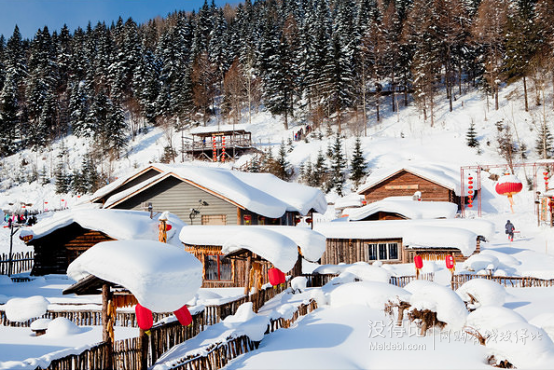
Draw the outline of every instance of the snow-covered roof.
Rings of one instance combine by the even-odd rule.
[[[423,247],[427,248],[448,247],[459,249],[466,256],[471,254],[475,250],[477,237],[482,236],[488,239],[494,235],[494,224],[488,221],[482,220],[454,219],[438,219],[436,220],[398,220],[376,221],[342,222],[318,223],[314,224],[314,229],[329,238],[342,239],[368,239],[372,240],[402,238],[404,245],[414,248]]]
[[[108,194],[116,190],[130,180],[141,174],[147,170],[152,169],[157,170],[161,172],[159,169],[151,165],[146,166],[142,167],[138,170],[126,176],[120,177],[99,189],[93,194],[91,198],[91,202],[94,202],[104,197]]]
[[[334,208],[337,210],[344,209],[350,207],[359,207],[363,205],[364,203],[365,197],[356,193],[352,193],[343,197],[337,198],[334,202]]]
[[[162,171],[162,173],[124,191],[115,194],[106,200],[104,207],[109,208],[126,199],[133,194],[149,187],[168,177],[173,176],[181,180],[198,186],[214,195],[219,196],[235,203],[242,208],[250,210],[265,217],[274,218],[280,217],[287,211],[298,212],[304,216],[312,209],[320,213],[325,213],[327,204],[323,193],[318,189],[294,183],[285,182],[270,174],[246,173],[221,168],[184,165],[174,165],[156,164],[155,168]]]
[[[97,209],[82,209],[80,210],[69,210],[55,213],[51,218],[47,218],[42,220],[32,227],[21,230],[20,237],[31,235],[33,236],[32,240],[36,240],[48,235],[57,230],[75,223],[86,229],[94,230],[102,232],[114,239],[119,240],[139,239],[158,240],[159,231],[158,227],[159,223],[157,219],[150,219],[149,213],[140,211]],[[169,244],[180,245],[178,238],[179,231],[186,224],[175,215],[169,214],[168,224],[172,226],[171,230],[167,230],[167,238]]]
[[[400,165],[376,170],[368,177],[366,182],[358,191],[359,194],[366,192],[369,189],[382,182],[403,170],[409,172],[454,191],[457,196],[461,196],[461,186],[460,181],[461,177],[459,168],[454,168],[436,164],[410,164],[404,166]],[[477,184],[473,183],[473,190],[479,190]],[[464,186],[464,195],[467,195],[467,186]],[[467,179],[464,179],[465,183],[467,183]]]
[[[219,226],[202,225],[204,226],[188,226],[182,229],[179,237],[182,242],[189,245],[212,245],[219,246],[230,245],[232,242],[259,255],[276,264],[261,253],[256,252],[251,248],[280,248],[278,243],[272,246],[265,245],[264,237],[268,235],[275,235],[277,241],[282,242],[286,245],[292,244],[287,240],[290,240],[294,245],[294,256],[290,256],[296,263],[297,255],[297,247],[299,247],[303,257],[310,261],[315,261],[319,260],[325,251],[326,245],[326,240],[323,235],[310,229],[291,226],[263,226],[259,225],[241,226]],[[265,230],[258,234],[256,230]],[[236,235],[242,235],[237,240]],[[245,230],[250,232],[244,235]]]
[[[172,312],[178,310],[194,297],[202,283],[202,265],[200,261],[180,248],[156,241],[136,240],[102,242],[92,247],[81,255],[69,265],[67,272],[72,279],[77,280],[93,275],[103,280],[121,285],[130,291],[137,299],[141,305],[155,312]]]
[[[190,133],[194,135],[210,133],[217,132],[221,132],[230,133],[234,131],[250,131],[252,125],[248,124],[236,124],[234,125],[221,125],[217,126],[197,127],[190,130]]]
[[[396,213],[404,216],[409,219],[426,219],[449,218],[454,218],[459,207],[455,204],[450,202],[413,201],[412,197],[390,197],[379,201],[371,203],[365,206],[358,208],[348,208],[343,211],[343,215],[348,215],[351,221],[361,220],[379,212]]]

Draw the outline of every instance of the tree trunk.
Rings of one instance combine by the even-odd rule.
[[[527,87],[526,81],[526,77],[524,74],[523,79],[524,96],[525,110],[527,113],[529,110],[528,98]]]

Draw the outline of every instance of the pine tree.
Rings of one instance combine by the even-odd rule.
[[[288,162],[287,158],[287,150],[286,146],[283,141],[279,149],[277,161],[279,167],[278,172],[276,176],[283,180],[287,181],[291,179],[293,172],[290,162]]]
[[[364,158],[364,154],[361,145],[361,139],[357,136],[355,143],[355,145],[350,166],[351,168],[351,174],[350,178],[354,183],[354,187],[357,189],[360,183],[367,174],[366,168],[366,164]]]
[[[55,177],[55,192],[58,194],[64,194],[69,192],[70,186],[71,176],[67,174],[63,160],[60,160],[56,168]]]
[[[313,167],[312,174],[311,178],[309,180],[308,185],[314,187],[318,187],[326,192],[330,191],[329,190],[328,181],[329,177],[329,173],[325,157],[321,149],[320,149],[317,156],[316,161]]]
[[[479,146],[479,142],[477,139],[477,133],[475,129],[475,125],[473,121],[470,124],[468,131],[466,135],[466,141],[468,146],[472,148],[478,147]]]
[[[552,157],[553,151],[553,142],[554,138],[547,124],[541,124],[540,128],[536,142],[536,151],[539,156],[543,159],[548,159]]]
[[[343,194],[343,187],[346,179],[345,178],[344,170],[346,169],[347,162],[344,156],[342,149],[342,143],[341,136],[337,133],[333,146],[333,155],[331,159],[331,180],[330,185],[341,197]]]

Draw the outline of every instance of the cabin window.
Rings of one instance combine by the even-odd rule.
[[[201,221],[202,225],[226,225],[226,215],[222,214],[218,215],[202,215],[201,217]]]
[[[205,279],[212,281],[219,281],[232,280],[232,264],[230,259],[226,259],[219,255],[207,255],[205,259]]]
[[[385,260],[398,260],[399,258],[398,247],[398,243],[370,243],[372,244],[367,244],[368,248],[368,261]]]

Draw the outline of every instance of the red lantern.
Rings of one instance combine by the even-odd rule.
[[[286,282],[286,278],[284,273],[280,270],[276,268],[272,268],[268,270],[268,275],[271,286],[275,286]]]
[[[245,221],[251,221],[252,218],[251,215],[244,215],[244,217],[243,217]]]
[[[153,325],[153,319],[152,312],[148,309],[144,307],[137,303],[135,307],[135,312],[137,320],[137,322],[139,326],[142,330],[149,330]]]
[[[416,269],[420,270],[423,266],[423,261],[421,256],[420,255],[416,255],[415,257],[414,255],[414,261]]]
[[[504,175],[499,178],[497,183],[495,187],[496,192],[500,195],[504,195],[508,197],[512,211],[513,213],[513,195],[518,193],[522,190],[523,186],[522,182],[514,175]]]
[[[172,229],[172,225],[170,224],[166,224],[166,231],[168,231]]]
[[[192,317],[188,308],[185,304],[183,307],[176,311],[174,313],[176,317],[181,324],[181,325],[186,326],[190,325],[192,321]]]
[[[447,268],[451,270],[452,269],[454,268],[455,264],[454,258],[453,255],[447,255],[445,258],[445,263]]]
[[[311,219],[313,218],[307,218],[306,221],[306,223],[311,224],[313,220]]]

